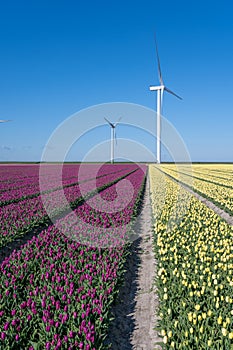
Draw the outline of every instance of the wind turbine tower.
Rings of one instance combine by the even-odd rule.
[[[107,118],[104,118],[107,122],[109,125],[111,129],[111,164],[115,163],[114,162],[114,145],[116,141],[116,130],[115,132],[116,127],[119,123],[122,118],[120,117],[116,123],[114,123],[110,122]]]
[[[157,91],[157,163],[160,164],[161,162],[161,115],[163,99],[163,95],[164,91],[165,91],[175,96],[180,99],[183,99],[165,86],[163,81],[161,69],[159,56],[157,42],[155,37],[156,54],[157,58],[158,69],[158,73],[160,85],[154,86],[150,86],[150,91]]]

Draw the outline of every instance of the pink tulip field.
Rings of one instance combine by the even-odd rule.
[[[104,349],[104,342],[111,316],[110,312],[111,306],[117,295],[124,271],[124,264],[129,253],[130,236],[144,191],[147,167],[134,164],[104,164],[99,170],[96,164],[86,164],[82,171],[82,178],[78,178],[79,164],[65,164],[62,173],[62,188],[56,177],[56,165],[46,165],[46,176],[40,176],[40,165],[13,165],[0,167],[0,251],[36,228],[40,228],[32,238],[4,258],[0,265],[0,350],[21,349],[33,350],[47,349],[74,349],[95,350]]]

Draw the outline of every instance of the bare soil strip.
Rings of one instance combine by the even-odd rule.
[[[149,193],[149,175],[148,177],[142,210],[136,223],[135,230],[140,237],[132,243],[131,254],[126,265],[126,270],[124,282],[119,294],[117,304],[113,307],[112,312],[114,319],[110,327],[109,333],[105,344],[113,344],[109,349],[118,350],[146,350],[161,349],[160,345],[155,345],[156,342],[161,342],[162,340],[154,328],[157,321],[156,310],[159,301],[156,292],[155,281],[156,267],[156,263],[153,250],[153,240],[151,216],[151,209]]]
[[[206,198],[202,196],[193,190],[188,186],[176,179],[172,176],[163,171],[163,173],[181,186],[189,192],[194,196],[208,207],[211,209],[223,219],[230,225],[233,226],[233,217],[223,210],[217,206],[212,202]]]
[[[159,337],[158,332],[153,328],[156,326],[157,320],[156,310],[159,302],[156,292],[155,280],[156,268],[156,262],[153,249],[152,217],[152,213],[150,200],[149,181],[149,176],[148,176],[143,208],[140,219],[141,227],[138,228],[141,236],[141,245],[140,243],[141,252],[140,256],[141,262],[138,275],[138,290],[135,299],[136,302],[134,315],[136,327],[132,335],[132,341],[133,349],[138,350],[161,349],[161,346],[155,346],[155,342],[161,342],[162,339]]]

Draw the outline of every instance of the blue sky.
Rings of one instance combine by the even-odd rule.
[[[40,160],[43,149],[48,139],[58,125],[71,115],[85,108],[102,103],[117,102],[135,103],[152,109],[156,108],[155,94],[149,91],[149,85],[158,83],[157,66],[155,54],[154,33],[156,29],[163,78],[167,86],[183,97],[181,101],[170,95],[165,95],[164,100],[163,115],[172,123],[183,139],[193,161],[233,161],[233,103],[232,99],[233,83],[233,23],[232,18],[233,6],[231,1],[131,1],[43,1],[13,1],[0,3],[0,119],[12,119],[12,123],[0,124],[0,160],[32,161]],[[134,130],[120,125],[118,129],[118,137],[138,140],[146,136]],[[109,138],[109,130],[107,124],[90,135],[92,145]],[[88,151],[89,141],[87,136],[86,141],[76,145],[75,151],[69,160],[78,160]],[[154,141],[144,140],[149,148],[154,151]],[[123,122],[127,122],[126,115]]]

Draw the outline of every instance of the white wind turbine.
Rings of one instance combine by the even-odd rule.
[[[12,120],[0,120],[0,123],[8,122]]]
[[[171,94],[172,94],[177,97],[177,98],[182,99],[181,97],[177,95],[172,91],[165,86],[163,81],[160,63],[156,38],[155,36],[156,56],[157,56],[158,68],[158,73],[159,77],[160,85],[156,86],[150,86],[150,91],[157,91],[157,163],[161,163],[161,116],[163,97],[163,92],[166,91]]]
[[[110,122],[107,118],[104,118],[107,122],[111,128],[111,162],[113,165],[114,161],[114,144],[116,141],[116,134],[115,129],[118,124],[122,118],[121,116],[116,123],[114,123]]]

